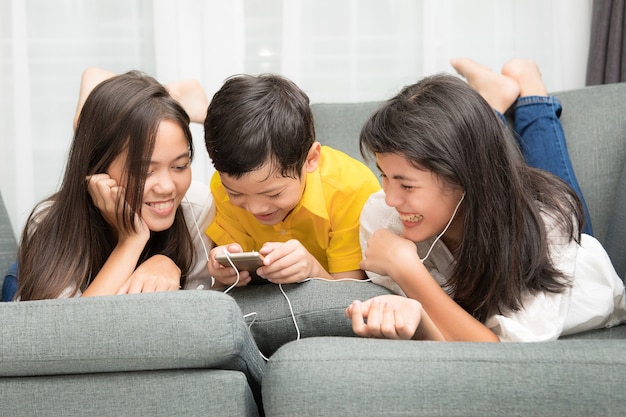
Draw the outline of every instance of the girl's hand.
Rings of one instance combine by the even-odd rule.
[[[363,302],[356,300],[345,310],[345,315],[352,320],[353,332],[362,337],[397,339],[409,339],[413,338],[420,324],[423,309],[419,301],[396,295],[382,295]]]
[[[220,246],[213,248],[210,252],[208,266],[209,272],[215,280],[218,287],[229,287],[236,282],[238,286],[245,286],[251,281],[250,273],[247,271],[239,271],[239,281],[237,283],[237,272],[232,266],[225,267],[215,260],[215,255],[218,253],[222,253],[226,251],[230,253],[238,253],[242,252],[241,246],[237,244],[232,244],[228,245]]]
[[[353,330],[358,336],[376,338],[429,340],[444,341],[445,339],[440,331],[435,325],[421,304],[416,300],[396,295],[382,295],[363,302],[355,301],[345,310],[345,315],[352,320]]]
[[[180,286],[181,270],[170,258],[164,255],[155,255],[150,258],[141,264],[136,269],[119,290],[116,294],[127,294],[172,291],[178,290]]]
[[[130,237],[137,237],[147,242],[150,236],[150,232],[145,222],[141,219],[139,215],[135,214],[134,219],[136,233],[128,233],[120,224],[122,212],[125,205],[123,187],[119,186],[116,180],[112,178],[107,174],[94,174],[86,178],[89,193],[95,206],[98,208],[109,225],[114,228],[120,241]]]
[[[320,277],[328,279],[332,279],[332,277],[308,251],[299,240],[292,239],[286,242],[266,242],[259,251],[264,257],[264,265],[257,270],[258,275],[273,283],[280,284],[300,282],[310,277]]]
[[[405,266],[409,263],[421,264],[415,243],[386,229],[380,229],[375,231],[367,242],[367,247],[360,265],[362,270],[369,271],[393,278],[398,275],[395,271],[397,267]]]

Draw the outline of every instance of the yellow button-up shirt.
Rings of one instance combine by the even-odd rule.
[[[322,146],[320,164],[315,171],[306,174],[304,191],[299,203],[281,223],[271,226],[261,224],[254,216],[247,211],[232,204],[221,182],[219,173],[215,173],[211,181],[211,188],[216,206],[216,216],[205,232],[219,246],[234,243],[239,243],[244,251],[259,250],[265,242],[284,242],[291,239],[297,239],[320,263],[330,273],[344,272],[358,269],[362,256],[359,241],[359,218],[362,207],[369,196],[380,189],[379,181],[369,168],[359,161],[337,150]]]

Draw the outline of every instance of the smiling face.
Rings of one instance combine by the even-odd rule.
[[[318,166],[320,160],[321,148],[320,142],[315,142],[310,148],[300,174],[299,178],[284,177],[271,162],[265,164],[258,169],[247,173],[239,177],[230,176],[224,173],[220,173],[221,181],[232,204],[249,212],[262,224],[271,226],[282,222],[301,200],[305,188],[307,172],[313,172]]]
[[[174,221],[176,210],[179,206],[191,183],[191,178],[189,144],[183,131],[178,124],[170,120],[162,120],[159,125],[155,140],[154,148],[150,161],[143,194],[142,213],[142,218],[151,231],[162,231],[171,227]],[[118,156],[109,167],[107,173],[120,184],[125,186],[126,182],[123,178],[126,153],[124,153]]]
[[[220,174],[221,180],[232,204],[249,212],[263,225],[275,225],[279,223],[296,207],[302,196],[305,186],[304,173],[298,178],[284,177],[267,163],[259,169],[248,173],[238,178],[232,177],[226,174]]]
[[[386,203],[398,212],[403,225],[403,233],[404,237],[414,242],[421,242],[437,235],[442,232],[452,217],[455,209],[463,195],[462,189],[449,187],[437,176],[430,171],[417,169],[402,155],[382,153],[376,155],[377,163],[382,175],[382,185],[386,195]],[[457,246],[461,236],[460,226],[462,214],[458,212],[451,226],[442,238],[451,251]]]

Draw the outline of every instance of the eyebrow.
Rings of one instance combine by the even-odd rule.
[[[412,182],[418,182],[418,180],[416,179],[407,177],[399,174],[400,175],[395,175],[391,177],[392,179],[401,180]],[[384,174],[384,172],[376,162],[376,166],[379,171],[383,174]]]
[[[284,190],[284,187],[278,186],[280,187],[275,187],[258,193],[256,194],[261,194],[265,195],[269,194],[273,194],[281,192]],[[227,191],[232,193],[235,194],[239,194],[241,193],[227,186],[222,182],[222,184]]]
[[[189,152],[189,151],[182,153],[178,156],[173,159],[173,161],[177,161],[186,157],[190,157]],[[156,163],[158,163],[158,161],[151,160],[147,161],[151,164]]]

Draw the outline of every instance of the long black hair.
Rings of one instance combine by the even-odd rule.
[[[540,291],[561,292],[568,284],[567,278],[552,264],[548,248],[547,228],[558,227],[565,241],[579,240],[584,217],[581,203],[575,192],[565,183],[551,174],[528,166],[512,151],[510,134],[486,101],[465,82],[453,76],[442,74],[426,78],[404,89],[375,112],[363,127],[360,137],[361,151],[366,158],[373,154],[390,153],[402,156],[417,168],[430,170],[449,185],[463,189],[465,193],[462,209],[463,223],[463,238],[455,255],[456,263],[447,284],[456,302],[481,322],[492,314],[520,310],[525,292],[535,293]]]

